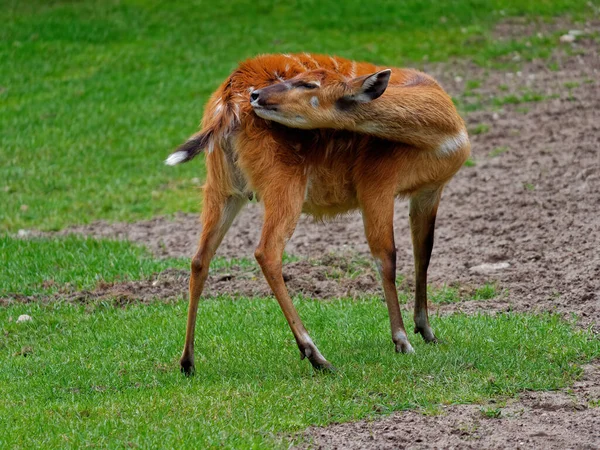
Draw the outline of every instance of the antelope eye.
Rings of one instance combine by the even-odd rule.
[[[308,82],[300,82],[296,87],[307,89],[315,89],[319,87],[320,86],[316,83]]]

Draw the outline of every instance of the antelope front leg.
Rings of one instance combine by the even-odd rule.
[[[415,274],[415,307],[414,311],[415,333],[420,333],[425,341],[433,343],[437,340],[429,323],[427,299],[427,273],[434,242],[435,221],[442,189],[439,189],[418,193],[410,199],[410,224],[413,247]]]
[[[389,192],[389,195],[376,196],[371,198],[361,198],[362,212],[366,236],[371,252],[374,257],[382,279],[385,299],[387,305],[393,341],[397,352],[410,353],[414,351],[408,339],[404,326],[400,310],[395,282],[396,274],[396,253],[393,230],[393,217],[394,199],[393,192]]]
[[[188,376],[194,373],[194,336],[198,305],[208,273],[210,262],[227,231],[240,210],[248,200],[244,197],[226,196],[206,189],[204,199],[204,207],[202,215],[202,232],[198,249],[192,260],[189,290],[189,302],[184,349],[180,361],[181,371]]]
[[[282,273],[282,258],[285,245],[293,232],[300,214],[304,196],[305,180],[295,180],[282,176],[285,186],[280,182],[276,189],[273,184],[268,191],[262,194],[265,210],[264,221],[260,243],[256,250],[255,255],[264,275],[276,298],[293,333],[302,356],[308,358],[315,369],[323,370],[332,369],[332,365],[325,359],[311,339],[300,318],[293,304],[285,285]]]

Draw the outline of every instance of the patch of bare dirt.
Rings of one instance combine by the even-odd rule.
[[[524,392],[515,399],[510,399],[504,404],[498,402],[486,405],[457,405],[444,407],[439,415],[425,415],[417,411],[400,412],[382,419],[335,425],[324,428],[309,428],[304,435],[303,448],[352,449],[487,449],[510,448],[567,449],[600,449],[600,364],[584,366],[584,377],[567,390],[551,392]]]
[[[547,37],[557,33],[566,34],[571,30],[575,30],[585,35],[589,35],[598,30],[598,21],[594,19],[584,23],[574,23],[570,17],[565,16],[563,17],[556,17],[549,21],[548,19],[527,17],[513,17],[507,18],[495,26],[493,32],[493,36],[497,39],[505,41],[526,39],[529,37]],[[596,15],[600,14],[600,10],[596,9]]]
[[[370,262],[355,255],[345,255],[331,254],[317,260],[301,260],[286,264],[284,270],[284,279],[291,295],[322,299],[343,298],[356,298],[380,294],[380,282]],[[16,301],[25,302],[41,300],[46,301],[64,301],[78,303],[105,301],[120,305],[138,302],[146,303],[157,300],[167,301],[187,299],[189,279],[189,270],[170,269],[156,274],[146,280],[107,283],[102,281],[94,289],[77,291],[66,287],[52,295],[28,296],[13,294],[0,299],[0,305]],[[272,293],[258,266],[251,268],[234,265],[228,268],[211,272],[207,281],[203,297],[208,298],[224,295],[235,297],[270,297]]]

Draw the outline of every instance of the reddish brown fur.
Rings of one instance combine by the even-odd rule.
[[[320,219],[355,209],[363,211],[366,235],[373,254],[381,266],[385,297],[389,307],[393,338],[397,351],[411,351],[398,306],[395,284],[395,250],[392,225],[394,197],[399,196],[411,197],[411,220],[417,276],[416,329],[428,342],[435,339],[428,322],[426,307],[426,273],[433,242],[433,224],[442,189],[469,156],[468,139],[449,152],[440,151],[447,139],[464,132],[464,125],[448,96],[431,77],[411,69],[393,69],[387,91],[376,100],[342,111],[335,106],[340,97],[356,91],[368,75],[383,69],[368,63],[358,63],[341,58],[318,55],[263,55],[243,62],[212,95],[206,107],[201,130],[187,145],[192,148],[195,140],[207,146],[207,180],[204,188],[203,231],[198,252],[193,260],[190,287],[190,305],[182,368],[188,374],[193,368],[193,339],[197,305],[208,271],[208,264],[231,222],[250,194],[254,191],[265,205],[265,224],[256,256],[288,320],[302,353],[318,368],[329,366],[309,337],[291,303],[281,275],[281,257],[285,244],[293,232],[301,211]],[[249,102],[250,91],[273,92],[271,100],[306,115],[308,122],[299,130],[257,117]],[[313,92],[287,91],[270,87],[284,80],[304,78],[321,82],[321,87]],[[311,96],[318,96],[319,108],[307,110],[306,101]]]

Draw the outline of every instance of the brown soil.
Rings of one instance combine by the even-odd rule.
[[[374,421],[363,421],[335,425],[324,428],[311,428],[305,432],[303,447],[335,449],[426,449],[435,448],[454,449],[458,448],[471,449],[526,448],[551,449],[600,449],[600,364],[586,366],[584,377],[567,390],[552,392],[524,392],[516,399],[509,399],[506,404],[498,402],[486,405],[459,405],[444,407],[439,415],[425,415],[417,411],[400,412],[388,417]]]

